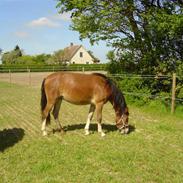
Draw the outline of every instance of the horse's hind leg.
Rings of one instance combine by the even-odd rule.
[[[97,120],[98,124],[98,132],[102,134],[101,135],[103,138],[105,135],[105,134],[102,130],[102,124],[101,126],[102,119],[102,115],[103,103],[99,103],[101,104],[97,104],[96,107]]]
[[[95,110],[95,107],[92,103],[89,110],[89,112],[87,120],[85,127],[85,135],[89,135],[89,126],[93,116],[93,114]]]
[[[58,127],[59,132],[60,131],[63,131],[63,129],[59,120],[58,115],[59,117],[59,112],[62,100],[60,97],[56,102],[54,106],[53,113],[54,118],[56,123]]]
[[[52,104],[48,102],[45,108],[42,113],[42,120],[43,120],[41,129],[43,133],[43,136],[46,136],[47,135],[46,126],[48,122],[48,116],[51,114],[49,114],[51,110],[53,105]]]

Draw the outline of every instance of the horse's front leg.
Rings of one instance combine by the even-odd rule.
[[[95,109],[95,107],[92,103],[89,110],[89,112],[86,124],[84,130],[85,128],[85,135],[89,135],[89,128],[91,120],[92,120]]]
[[[47,136],[46,125],[46,118],[45,118],[42,123],[42,125],[41,129],[43,133],[43,136]]]
[[[99,103],[101,104],[97,104],[96,107],[97,118],[98,126],[98,132],[101,133],[101,137],[104,137],[105,135],[104,131],[103,133],[101,122],[102,122],[102,115],[103,103]]]

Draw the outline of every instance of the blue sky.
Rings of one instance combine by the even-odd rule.
[[[57,0],[0,0],[0,48],[2,48],[4,52],[12,50],[18,44],[25,54],[29,54],[52,53],[57,50],[62,49],[67,46],[72,42],[75,44],[82,44],[87,50],[91,50],[97,58],[98,57],[102,62],[106,62],[106,54],[111,49],[106,46],[105,42],[101,42],[97,45],[91,46],[88,39],[81,41],[79,39],[79,33],[69,30],[69,25],[72,24],[68,14],[58,15],[58,9],[56,9]]]

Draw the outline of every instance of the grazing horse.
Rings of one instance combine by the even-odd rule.
[[[87,120],[85,127],[85,134],[88,135],[89,133],[89,126],[93,116],[94,111],[96,110],[98,126],[98,132],[101,133],[101,136],[105,136],[105,134],[102,130],[101,122],[102,120],[102,112],[103,106],[106,102],[110,101],[115,111],[116,117],[116,124],[117,128],[121,131],[121,133],[127,134],[129,130],[128,119],[129,112],[123,95],[112,80],[102,74],[97,73],[89,74],[76,73],[62,72],[58,72],[50,75],[45,78],[42,83],[41,92],[41,102],[42,122],[42,126],[41,130],[43,131],[43,136],[47,135],[46,126],[50,121],[50,113],[53,108],[53,115],[56,122],[59,128],[59,130],[63,130],[58,118],[60,108],[62,100],[64,100],[74,104],[81,105],[90,104],[89,114]]]

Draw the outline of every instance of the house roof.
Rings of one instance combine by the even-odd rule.
[[[64,51],[64,60],[66,61],[70,61],[75,54],[82,46],[83,45],[73,45],[71,44],[70,46],[65,48]]]

